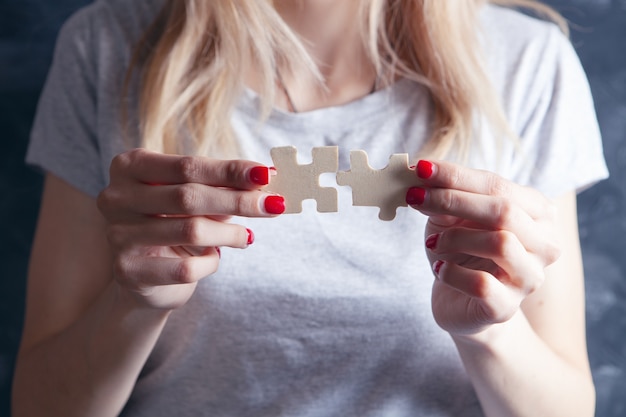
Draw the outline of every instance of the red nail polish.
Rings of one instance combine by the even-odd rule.
[[[248,234],[247,243],[248,245],[252,245],[253,244],[255,240],[255,236],[251,229],[246,229]]]
[[[280,196],[271,195],[266,197],[264,204],[266,212],[270,214],[280,214],[284,213],[286,208],[285,203],[284,197]]]
[[[418,177],[424,179],[428,179],[433,175],[434,167],[432,163],[428,161],[422,160],[421,159],[418,163],[417,168]]]
[[[250,180],[254,183],[258,185],[265,185],[269,184],[269,168],[261,166],[256,166],[258,167],[253,167],[250,171]]]
[[[428,249],[432,250],[436,248],[440,235],[438,234],[434,234],[429,236],[428,236],[426,240],[425,245]]]
[[[407,204],[412,205],[421,205],[425,202],[426,190],[422,188],[418,187],[411,187],[407,192],[406,196],[406,200]]]
[[[434,262],[433,267],[432,267],[435,274],[436,275],[438,276],[442,267],[444,263],[443,261],[439,260],[438,260]]]

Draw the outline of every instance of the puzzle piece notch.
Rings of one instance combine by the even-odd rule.
[[[271,155],[276,171],[276,175],[272,177],[270,185],[267,187],[267,191],[278,193],[285,198],[285,213],[302,213],[302,200],[315,199],[318,212],[338,212],[338,207],[337,189],[328,187],[320,187],[319,176],[324,173],[336,173],[338,169],[338,146],[317,147],[312,149],[312,163],[305,165],[298,164],[297,157],[297,149],[291,146],[271,148]]]
[[[409,167],[408,154],[395,154],[390,156],[388,166],[381,170],[373,169],[369,164],[367,154],[361,150],[357,150],[350,153],[351,170],[337,172],[337,184],[352,187],[353,206],[371,206],[380,208],[379,219],[387,221],[393,220],[396,216],[397,207],[407,207],[406,196],[407,189],[418,184],[418,180],[414,170]]]

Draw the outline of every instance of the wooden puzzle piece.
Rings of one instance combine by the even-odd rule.
[[[418,180],[414,170],[409,167],[408,160],[408,154],[395,154],[390,157],[388,166],[381,170],[374,169],[369,165],[367,154],[361,150],[350,152],[351,170],[337,173],[337,184],[352,187],[353,206],[376,206],[380,208],[379,219],[388,221],[395,219],[397,207],[407,207],[406,198],[406,191],[412,186],[417,185]]]
[[[307,165],[299,165],[297,161],[297,149],[292,146],[274,148],[270,151],[277,175],[273,176],[267,190],[282,195],[285,199],[286,213],[302,213],[302,200],[311,199],[316,200],[317,212],[338,212],[337,190],[335,188],[321,187],[319,183],[319,176],[323,173],[335,173],[338,169],[338,147],[334,146],[312,148],[312,163]]]

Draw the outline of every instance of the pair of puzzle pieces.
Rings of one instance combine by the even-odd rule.
[[[409,167],[408,154],[395,154],[390,157],[388,166],[380,170],[374,169],[369,165],[367,153],[360,150],[350,152],[351,170],[338,172],[338,147],[334,146],[312,148],[312,162],[307,165],[298,165],[296,148],[291,146],[272,148],[271,155],[277,175],[273,177],[267,190],[285,196],[286,213],[302,213],[302,200],[315,199],[318,212],[338,212],[337,189],[320,186],[319,175],[326,173],[336,173],[337,184],[352,187],[353,206],[365,206],[380,207],[379,218],[387,221],[395,219],[397,207],[406,207],[406,192],[408,188],[417,184],[417,178],[414,170]]]

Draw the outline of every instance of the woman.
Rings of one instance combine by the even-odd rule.
[[[60,36],[55,60],[41,103],[27,160],[48,172],[32,256],[25,326],[14,382],[14,415],[147,416],[196,415],[225,416],[593,416],[594,392],[585,345],[583,277],[576,225],[575,192],[607,176],[588,86],[572,48],[556,26],[483,1],[303,1],[99,0],[70,19]],[[339,213],[321,214],[308,206],[301,215],[282,215],[285,199],[263,190],[272,179],[270,148],[294,144],[302,154],[319,145],[340,146],[340,170],[348,169],[347,150],[366,149],[373,167],[383,168],[392,153],[416,154],[416,186],[406,190],[406,201],[413,209],[400,209],[394,222],[380,222],[371,208],[350,207],[350,188],[339,187]],[[548,11],[532,1],[507,2]]]

